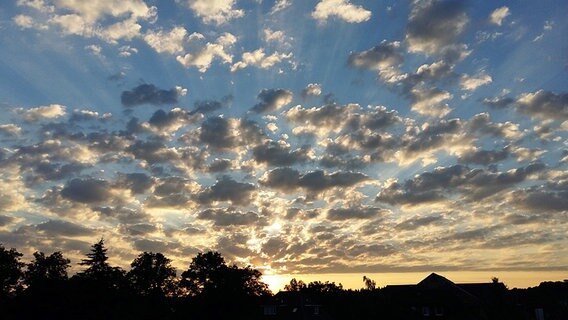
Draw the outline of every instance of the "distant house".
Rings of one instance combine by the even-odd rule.
[[[317,320],[329,319],[325,315],[325,311],[323,306],[316,297],[301,292],[287,291],[280,291],[273,297],[262,305],[262,310],[263,314],[266,319],[306,320],[319,319]]]
[[[385,308],[384,313],[390,319],[428,319],[445,320],[458,319],[463,320],[506,319],[509,305],[507,301],[507,288],[501,283],[456,284],[442,276],[433,273],[415,285],[390,285],[381,290],[381,305]],[[501,315],[506,316],[501,319]]]

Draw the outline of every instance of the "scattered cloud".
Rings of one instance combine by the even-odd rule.
[[[350,3],[350,0],[320,0],[312,13],[312,17],[322,23],[326,22],[329,18],[333,17],[349,23],[359,23],[367,21],[371,18],[372,12],[361,6]]]

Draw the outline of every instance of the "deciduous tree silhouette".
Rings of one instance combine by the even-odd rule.
[[[17,251],[13,248],[9,250],[5,249],[3,245],[0,244],[0,297],[10,296],[19,289],[21,288],[21,280],[23,275],[22,268],[25,264],[20,261],[22,254]]]
[[[156,295],[160,296],[169,295],[175,292],[175,282],[176,272],[175,268],[171,266],[171,260],[167,258],[161,253],[143,252],[131,263],[131,269],[128,273],[127,276],[133,288],[139,293],[143,295]]]
[[[301,280],[299,280],[299,281],[294,278],[290,280],[289,284],[285,285],[284,288],[285,291],[293,291],[297,292],[305,290],[307,287],[307,285]]]
[[[261,274],[258,270],[253,269],[249,267],[244,268],[240,268],[236,266],[227,266],[225,261],[220,253],[210,251],[206,253],[199,253],[192,260],[188,269],[182,273],[180,285],[188,290],[190,295],[209,294],[230,294],[242,295],[251,297],[264,295],[270,293],[267,285],[260,280]]]
[[[70,260],[63,257],[61,252],[57,251],[48,256],[47,256],[42,252],[35,252],[33,261],[27,264],[27,270],[24,274],[24,280],[25,284],[31,287],[38,285],[42,285],[47,282],[67,280],[68,277],[67,270],[70,266]]]
[[[373,279],[366,277],[368,276],[363,276],[363,281],[365,286],[364,289],[367,290],[372,291],[376,289],[376,281],[372,280]]]

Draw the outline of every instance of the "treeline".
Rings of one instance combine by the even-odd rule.
[[[192,260],[188,268],[178,278],[169,258],[160,253],[142,252],[133,260],[129,272],[108,263],[107,249],[102,239],[95,244],[80,263],[85,269],[69,278],[70,260],[65,258],[60,251],[47,255],[42,252],[35,252],[32,261],[26,264],[20,261],[22,254],[15,249],[7,249],[0,245],[0,319],[173,319],[182,318],[190,314],[192,319],[226,318],[230,315],[238,314],[246,318],[254,319],[260,316],[258,309],[263,298],[272,295],[267,285],[260,280],[261,274],[258,270],[248,267],[241,268],[235,265],[228,265],[221,254],[217,252],[198,253]]]
[[[293,279],[284,288],[285,294],[274,297],[266,284],[261,281],[261,273],[256,269],[227,264],[220,252],[198,253],[179,277],[170,260],[161,253],[142,252],[132,262],[128,271],[110,265],[103,239],[93,245],[80,264],[85,268],[71,277],[67,276],[71,263],[60,251],[49,254],[34,252],[32,261],[28,263],[20,262],[22,255],[15,249],[7,249],[0,244],[0,319],[208,319],[266,319],[263,308],[267,306],[287,305],[294,310],[316,304],[322,306],[317,319],[410,319],[402,312],[419,304],[407,293],[400,294],[388,288],[378,288],[374,280],[363,276],[363,288],[359,290],[347,290],[335,282],[317,281],[306,283]],[[485,319],[514,319],[537,319],[535,312],[542,312],[546,319],[568,319],[568,282],[544,282],[535,288],[509,290],[494,277],[489,296],[482,294],[478,297],[483,303]],[[441,302],[451,303],[451,297],[444,296]],[[296,308],[290,305],[295,303],[301,308]]]

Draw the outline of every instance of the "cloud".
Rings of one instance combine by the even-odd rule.
[[[188,143],[195,141],[199,143],[204,143],[215,149],[229,149],[244,145],[254,144],[260,141],[264,136],[263,132],[256,122],[243,119],[237,119],[231,118],[227,119],[220,117],[213,117],[205,120],[199,129],[196,133],[196,136],[187,136]]]
[[[49,220],[49,221],[36,225],[36,229],[46,235],[51,236],[66,236],[73,237],[90,236],[95,234],[95,231],[89,228],[84,227],[84,226],[69,222],[60,220]]]
[[[500,26],[501,26],[503,21],[506,17],[510,15],[510,11],[508,7],[504,6],[503,6],[492,11],[489,17],[489,21],[493,24]]]
[[[52,104],[47,106],[41,106],[28,109],[20,108],[16,108],[16,113],[22,115],[23,119],[26,121],[32,122],[41,120],[46,119],[52,119],[60,117],[66,115],[66,110],[65,112],[66,107],[58,104]]]
[[[217,180],[215,184],[210,187],[206,188],[196,195],[196,200],[202,204],[209,204],[215,202],[227,201],[234,205],[248,205],[251,200],[252,193],[257,189],[253,184],[237,182],[228,176],[223,176]]]
[[[329,174],[321,170],[312,171],[302,175],[296,170],[289,168],[277,168],[264,174],[260,181],[261,184],[268,187],[282,190],[287,192],[292,191],[298,188],[302,188],[308,191],[318,193],[328,189],[337,187],[341,188],[354,186],[370,178],[364,174],[355,172],[336,172]]]
[[[339,208],[332,208],[327,210],[327,218],[330,220],[339,221],[343,220],[356,219],[370,219],[376,217],[381,214],[387,212],[387,211],[377,207],[367,206],[353,206],[355,207]]]
[[[151,47],[159,53],[167,53],[172,54],[181,53],[184,49],[185,42],[187,41],[187,31],[184,27],[175,27],[167,32],[161,30],[153,31],[151,30],[146,33],[144,37],[144,41]]]
[[[502,109],[507,107],[512,104],[515,100],[513,98],[507,97],[496,97],[492,98],[486,98],[482,100],[482,103],[490,108],[495,109]]]
[[[121,104],[126,107],[131,107],[146,104],[158,105],[167,104],[173,104],[177,103],[179,94],[177,89],[173,88],[168,90],[160,89],[152,84],[142,84],[130,90],[123,91],[121,95]]]
[[[438,117],[444,117],[452,111],[452,110],[444,101],[452,99],[453,95],[447,91],[441,90],[437,88],[419,87],[414,87],[410,92],[412,103],[411,110],[416,112],[422,115]]]
[[[331,16],[349,23],[359,23],[367,21],[371,18],[372,13],[361,6],[352,4],[349,0],[320,0],[311,15],[315,19],[322,23],[326,22]]]
[[[352,67],[363,69],[371,70],[379,72],[379,76],[386,82],[391,82],[398,81],[401,75],[397,68],[404,60],[402,55],[399,51],[400,46],[400,42],[396,41],[392,42],[388,42],[385,40],[378,45],[368,50],[360,52],[350,53],[348,60],[348,64]]]
[[[200,18],[206,23],[211,23],[219,25],[226,23],[231,20],[237,18],[244,16],[244,11],[240,9],[236,9],[235,6],[236,0],[217,0],[213,1],[207,0],[187,0],[187,4],[194,12]]]
[[[447,54],[453,51],[461,51],[463,50],[457,42],[467,26],[469,20],[467,15],[464,10],[465,4],[460,1],[415,1],[412,8],[407,27],[406,39],[409,51],[415,53],[423,53],[428,55]]]
[[[287,8],[292,4],[291,0],[276,0],[270,12],[271,15],[281,11]]]
[[[207,114],[219,110],[224,107],[230,106],[233,100],[233,95],[228,95],[223,97],[222,97],[220,101],[214,100],[199,100],[194,103],[194,110],[190,113],[200,113]]]
[[[481,86],[486,85],[492,82],[492,77],[486,74],[481,73],[475,76],[470,76],[466,74],[462,75],[462,76],[460,80],[460,85],[463,91],[464,90],[469,91],[473,91],[477,89],[477,88]]]
[[[84,203],[93,203],[108,201],[112,196],[109,183],[104,180],[89,178],[76,178],[69,181],[61,191],[61,197],[74,201]]]
[[[233,72],[252,66],[263,69],[267,69],[270,68],[276,64],[281,62],[292,58],[292,53],[284,54],[286,53],[280,53],[277,51],[267,56],[262,47],[256,50],[251,52],[244,52],[240,61],[237,62],[231,66],[231,72]]]
[[[262,89],[256,97],[261,101],[250,110],[257,113],[264,113],[269,112],[276,111],[283,107],[287,105],[292,101],[293,95],[291,91],[278,88],[280,89]]]
[[[4,124],[0,125],[0,134],[10,137],[16,137],[20,135],[22,131],[22,129],[18,126],[15,124]]]
[[[188,53],[176,57],[176,60],[186,68],[195,67],[202,73],[206,72],[210,67],[213,61],[218,58],[224,63],[230,64],[232,62],[233,56],[226,52],[227,48],[235,44],[237,40],[235,36],[229,33],[225,33],[217,38],[216,42],[214,43],[207,42],[204,47],[202,47],[192,53]]]
[[[568,120],[568,93],[561,93],[557,94],[553,92],[542,90],[540,90],[533,93],[526,93],[522,94],[517,98],[516,105],[516,110],[521,113],[537,118],[555,120]]]
[[[376,201],[396,205],[414,205],[425,203],[446,201],[455,193],[460,194],[469,201],[477,201],[495,195],[499,192],[524,181],[532,174],[543,171],[546,167],[541,163],[534,163],[527,166],[503,172],[493,172],[480,169],[471,169],[465,166],[459,165],[435,168],[434,171],[420,174],[402,184],[393,181],[387,182],[377,196]]]
[[[266,142],[263,144],[255,146],[252,150],[254,160],[259,163],[265,163],[272,166],[288,166],[307,161],[309,158],[310,147],[304,147],[291,151],[290,146],[281,142],[271,141]]]
[[[301,95],[303,99],[307,99],[309,97],[316,96],[320,96],[322,92],[322,89],[320,84],[314,83],[310,83],[302,90]]]
[[[246,212],[242,212],[233,208],[218,208],[214,209],[207,209],[202,211],[198,214],[198,218],[204,220],[210,220],[214,222],[215,226],[236,226],[251,225],[259,222],[262,218],[257,214],[250,211]]]
[[[472,150],[463,154],[459,155],[458,161],[462,163],[469,163],[474,164],[487,165],[501,161],[502,161],[508,158],[510,154],[509,150],[507,148],[500,150]]]

